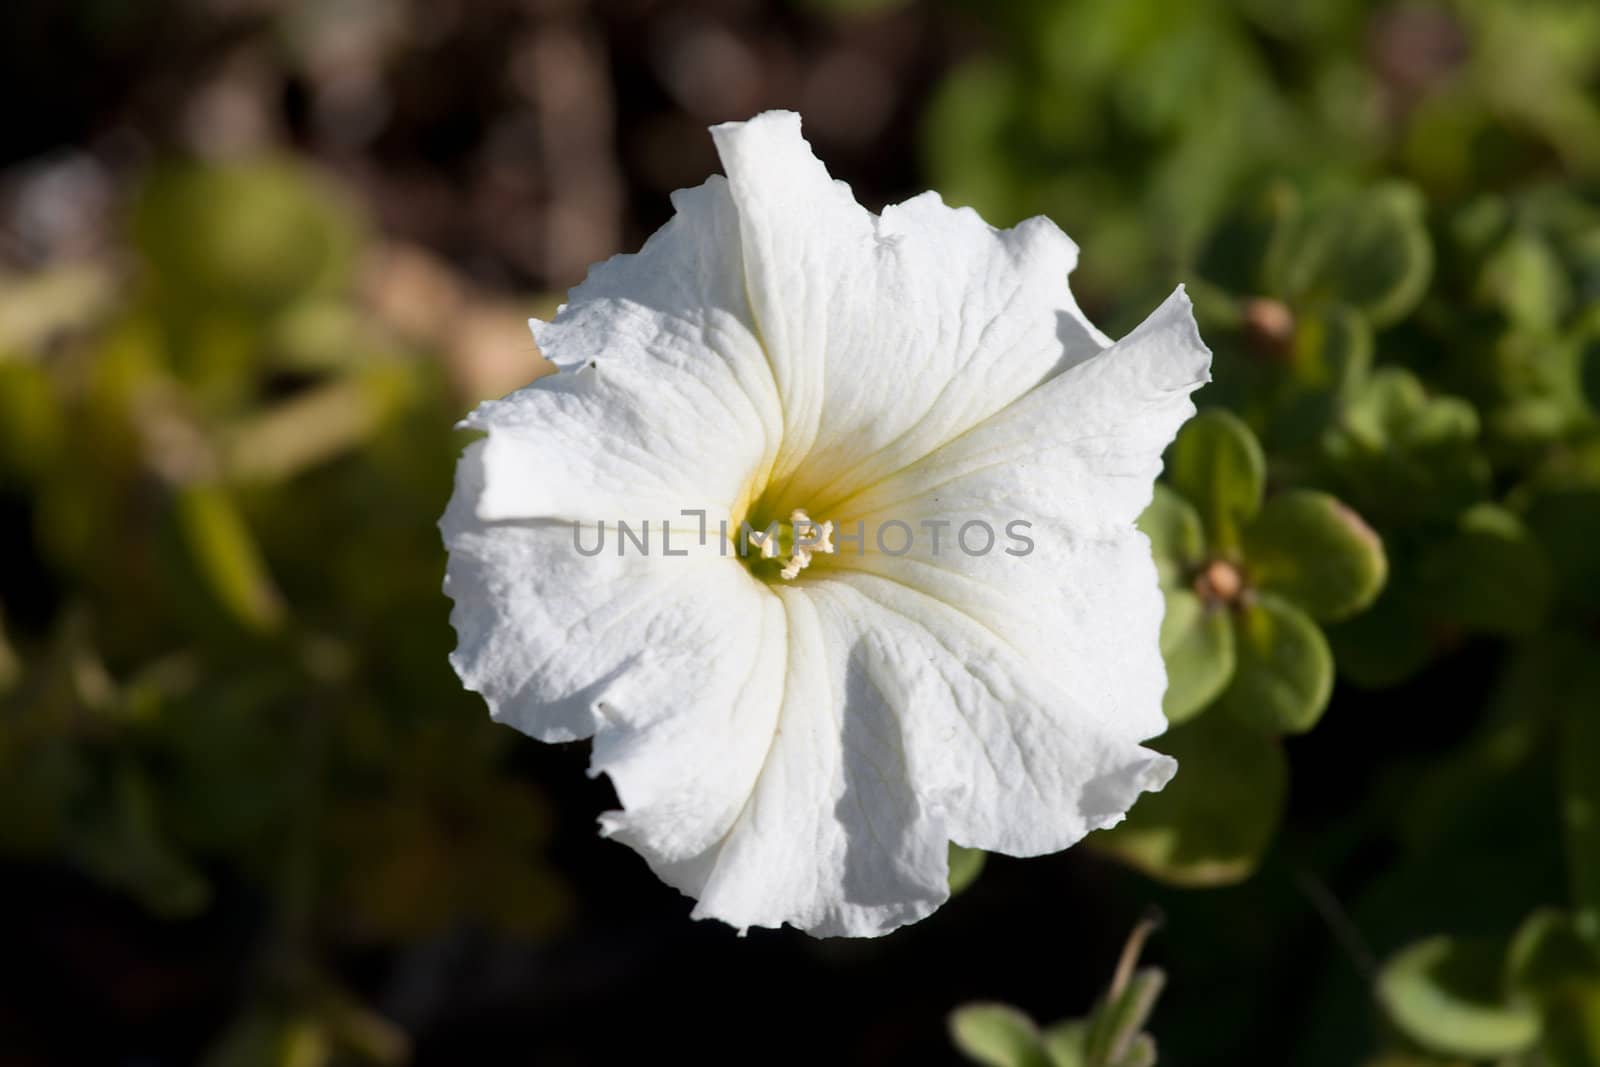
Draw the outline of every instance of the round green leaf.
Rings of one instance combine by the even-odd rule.
[[[1220,699],[1220,706],[1238,721],[1270,733],[1303,733],[1315,725],[1325,708],[1332,689],[1334,659],[1320,628],[1298,608],[1269,593],[1263,593],[1235,615],[1236,662],[1233,680]]]
[[[1238,547],[1240,527],[1254,517],[1260,509],[1265,478],[1265,458],[1256,437],[1240,418],[1223,409],[1209,409],[1192,418],[1179,433],[1169,456],[1168,469],[1171,485],[1198,509],[1214,548],[1226,552]]]
[[[1071,1019],[1052,1025],[1044,1031],[1043,1042],[1051,1067],[1091,1067],[1086,1050],[1088,1021],[1083,1019]]]
[[[1194,717],[1211,704],[1227,685],[1233,674],[1235,658],[1233,626],[1226,608],[1208,605],[1191,590],[1177,589],[1166,592],[1166,608],[1160,634],[1160,648],[1167,668],[1168,684],[1163,701],[1163,710],[1169,722],[1175,725]]]
[[[1156,483],[1150,504],[1137,521],[1138,528],[1149,538],[1163,587],[1172,588],[1183,582],[1188,570],[1203,559],[1205,552],[1204,534],[1198,513],[1182,496],[1164,484]]]
[[[961,1006],[951,1013],[948,1023],[951,1040],[966,1057],[986,1067],[1050,1067],[1037,1026],[1027,1015],[1017,1009],[1005,1004],[980,1002]]]
[[[1251,577],[1262,588],[1273,590],[1319,619],[1331,621],[1349,617],[1371,604],[1381,589],[1388,573],[1382,539],[1355,513],[1329,494],[1301,489],[1274,497],[1244,532],[1244,559]]]
[[[1308,303],[1342,302],[1363,310],[1378,327],[1389,325],[1407,316],[1424,294],[1432,272],[1433,250],[1424,220],[1424,201],[1414,188],[1391,183],[1310,206],[1273,246],[1267,268],[1272,288],[1292,300]]]
[[[1151,744],[1179,760],[1179,772],[1162,791],[1143,796],[1120,825],[1089,835],[1088,842],[1161,881],[1182,886],[1228,885],[1252,875],[1275,833],[1281,817],[1287,789],[1287,765],[1277,740],[1218,715],[1209,715],[1175,729]]]
[[[1531,1007],[1507,1003],[1502,986],[1501,955],[1492,944],[1437,937],[1416,943],[1401,951],[1384,966],[1377,983],[1378,998],[1394,1023],[1409,1037],[1435,1052],[1481,1058],[1515,1055],[1531,1047],[1540,1036],[1540,1018]]]

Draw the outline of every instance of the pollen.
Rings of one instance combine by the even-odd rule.
[[[793,532],[791,557],[779,573],[784,580],[793,580],[803,570],[811,564],[814,553],[832,554],[836,551],[831,540],[834,528],[833,522],[825,521],[818,523],[812,520],[803,509],[796,509],[791,513],[790,522]],[[765,539],[761,546],[764,557],[769,539]]]

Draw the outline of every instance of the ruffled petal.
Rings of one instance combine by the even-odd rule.
[[[884,577],[968,615],[1015,651],[1041,685],[1071,696],[1087,723],[1136,742],[1161,733],[1166,725],[1160,706],[1167,678],[1157,642],[1163,606],[1148,542],[1133,524],[1149,501],[1163,450],[1194,409],[1189,394],[1209,377],[1209,352],[1197,335],[1188,298],[1179,290],[1123,341],[1067,371],[964,436],[843,502],[830,516],[847,532],[862,523],[867,536],[828,561],[828,569],[846,568]],[[911,550],[897,556],[883,550],[872,532],[902,522],[917,536]],[[885,539],[890,551],[899,551],[904,536],[898,530]]]
[[[673,195],[677,214],[634,255],[619,255],[596,267],[550,324],[534,323],[536,340],[558,371],[501,400],[483,403],[464,424],[489,433],[483,459],[488,481],[476,505],[481,519],[534,518],[629,521],[678,515],[680,509],[707,509],[714,520],[728,515],[775,455],[783,423],[779,400],[745,297],[737,219],[725,180],[716,177],[700,187]]]
[[[719,919],[736,927],[792,925],[816,936],[878,936],[929,914],[947,898],[947,837],[937,812],[925,805],[912,789],[897,710],[885,701],[879,687],[887,681],[858,658],[856,621],[838,616],[835,605],[783,587],[787,640],[787,664],[777,719],[745,807],[721,841],[688,872],[661,872],[698,900],[694,917]],[[670,873],[689,875],[676,882]]]
[[[660,878],[699,900],[694,913],[740,927],[791,925],[821,935],[877,935],[930,913],[945,897],[945,832],[914,794],[899,746],[896,712],[877,695],[886,678],[868,683],[850,661],[856,634],[838,617],[824,621],[805,595],[760,584],[736,561],[688,542],[688,557],[647,557],[608,549],[589,559],[576,553],[569,522],[479,519],[475,503],[484,486],[483,442],[476,442],[461,459],[457,492],[442,525],[450,554],[446,583],[460,644],[451,660],[467,687],[485,695],[494,716],[541,740],[560,742],[593,735],[592,773],[609,775],[623,807],[602,817],[602,831],[640,852]],[[595,530],[585,527],[581,544],[593,548]]]
[[[836,643],[851,650],[847,670],[862,681],[844,712],[893,722],[904,763],[889,769],[908,778],[918,803],[944,840],[1014,855],[1036,855],[1067,848],[1089,832],[1119,822],[1142,791],[1160,789],[1177,769],[1174,760],[1140,746],[1124,723],[1085,703],[1078,693],[1052,687],[1023,654],[970,615],[915,588],[873,573],[832,574],[791,595],[809,597],[834,628]],[[847,744],[847,759],[863,758]],[[885,773],[879,765],[859,773]]]
[[[441,525],[449,557],[444,588],[455,602],[451,617],[459,642],[450,660],[467,688],[483,694],[494,716],[543,741],[566,741],[593,735],[611,714],[670,716],[696,705],[729,709],[744,702],[754,664],[766,672],[768,690],[781,683],[781,664],[762,654],[761,621],[782,632],[776,598],[710,537],[700,545],[696,523],[673,528],[664,543],[661,525],[650,524],[648,557],[620,539],[609,522],[602,551],[587,556],[600,542],[598,527],[551,519],[486,521],[478,516],[487,487],[486,440],[470,444],[458,465],[456,490]],[[682,753],[664,745],[659,756],[666,765]]]
[[[784,439],[770,476],[776,495],[817,512],[857,483],[875,481],[992,416],[1050,375],[1095,353],[1107,342],[1078,311],[1066,281],[1078,258],[1076,246],[1047,219],[1035,218],[1007,231],[988,226],[970,209],[951,209],[929,192],[874,216],[855,203],[847,186],[832,179],[801,136],[798,115],[771,111],[751,120],[712,128],[738,213],[750,306],[770,363],[785,415]]]

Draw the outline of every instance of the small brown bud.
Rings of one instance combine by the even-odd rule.
[[[1212,604],[1234,604],[1244,591],[1244,579],[1238,567],[1227,560],[1216,559],[1207,564],[1194,578],[1194,589],[1203,601]]]
[[[1280,359],[1289,351],[1296,325],[1293,313],[1288,306],[1281,301],[1265,297],[1257,297],[1246,301],[1243,310],[1243,322],[1248,337],[1253,347],[1267,355]]]

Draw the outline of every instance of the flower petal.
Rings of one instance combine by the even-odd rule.
[[[947,899],[947,845],[949,840],[1023,856],[1058,850],[1121,818],[1140,792],[1164,786],[1176,766],[1170,758],[1146,749],[1039,681],[1031,666],[971,617],[884,577],[837,573],[818,581],[780,588],[787,632],[777,716],[759,707],[765,688],[731,712],[671,726],[672,734],[750,761],[751,748],[730,743],[728,733],[765,738],[764,753],[744,765],[691,759],[693,744],[666,753],[643,731],[629,738],[642,760],[658,760],[659,802],[607,815],[607,829],[645,855],[658,876],[699,900],[694,912],[738,927],[792,925],[818,936],[877,936],[925,916]],[[703,826],[706,784],[689,778],[708,773],[748,799],[703,853],[684,855],[674,817]],[[615,724],[608,720],[596,741],[596,767],[614,773],[601,754]]]
[[[829,567],[856,569],[889,578],[963,611],[1015,650],[1047,685],[1071,696],[1099,726],[1135,741],[1158,735],[1166,727],[1160,706],[1166,678],[1157,640],[1163,607],[1149,545],[1133,524],[1148,503],[1164,447],[1194,409],[1188,395],[1208,378],[1209,354],[1195,330],[1189,301],[1180,289],[1131,334],[1095,357],[1076,365],[961,438],[840,504],[830,516],[843,532],[865,523],[866,541],[829,558]],[[884,552],[870,532],[896,520],[919,535],[914,550],[898,557]],[[976,526],[962,539],[967,523],[985,523],[996,539],[988,553],[969,554],[961,545],[982,549],[989,535]],[[933,524],[941,524],[942,545],[933,551]]]
[[[855,483],[879,479],[992,415],[1052,374],[1097,352],[1107,341],[1079,312],[1065,282],[1078,257],[1076,246],[1047,219],[1033,218],[1010,230],[994,230],[969,209],[951,209],[929,192],[874,216],[855,203],[847,185],[832,180],[801,136],[799,115],[771,111],[747,122],[712,128],[737,209],[751,309],[771,364],[786,419],[784,439],[771,476],[783,497],[819,513]]]
[[[559,370],[502,399],[482,404],[464,424],[489,433],[483,461],[489,477],[478,504],[480,518],[632,519],[675,516],[684,508],[704,508],[724,517],[775,453],[784,420],[766,360],[750,317],[741,268],[737,217],[724,179],[716,178],[673,196],[677,214],[634,255],[620,255],[595,267],[550,324],[535,323],[535,339]]]
[[[878,687],[886,680],[869,676],[854,647],[860,636],[850,620],[792,588],[782,588],[788,631],[787,666],[780,713],[743,812],[689,880],[676,884],[699,899],[693,916],[717,918],[740,928],[788,923],[817,936],[878,936],[927,915],[948,897],[947,868],[948,838],[937,815],[912,791],[896,710],[884,701]]]
[[[451,660],[468,688],[483,693],[496,717],[543,741],[563,741],[594,735],[591,773],[610,776],[623,807],[602,817],[603,832],[639,851],[663,880],[700,900],[694,915],[721,919],[737,927],[793,925],[819,935],[878,935],[927,914],[946,898],[946,835],[915,797],[896,742],[897,720],[849,663],[850,652],[802,594],[779,596],[713,547],[666,559],[605,551],[589,559],[575,553],[569,524],[546,521],[482,521],[474,504],[484,478],[484,442],[476,442],[462,458],[455,497],[442,524],[451,555],[446,582],[460,644]]]
[[[449,558],[444,589],[456,601],[451,616],[459,641],[451,662],[467,687],[485,696],[494,716],[543,741],[567,741],[592,735],[601,724],[608,706],[677,715],[692,692],[698,705],[732,707],[740,699],[753,664],[765,662],[758,626],[777,611],[777,601],[731,557],[722,557],[715,537],[699,546],[694,529],[673,531],[670,558],[662,558],[662,529],[652,525],[649,557],[610,533],[603,552],[589,557],[576,550],[572,522],[552,520],[483,520],[477,516],[485,486],[487,441],[470,444],[458,465],[456,491],[441,523]],[[595,530],[586,527],[581,542],[587,550],[595,542]]]
[[[1177,766],[1167,757],[1139,746],[1122,724],[1083,704],[1073,693],[1052,687],[1026,658],[970,615],[890,578],[864,573],[835,573],[785,597],[808,597],[832,626],[836,646],[849,649],[848,673],[860,680],[845,705],[846,729],[852,714],[891,723],[904,765],[867,767],[859,776],[889,778],[894,772],[907,775],[932,827],[959,844],[1017,855],[1035,855],[1067,848],[1089,832],[1118,822],[1142,791],[1162,788]],[[861,759],[857,749],[847,743],[847,758]]]

